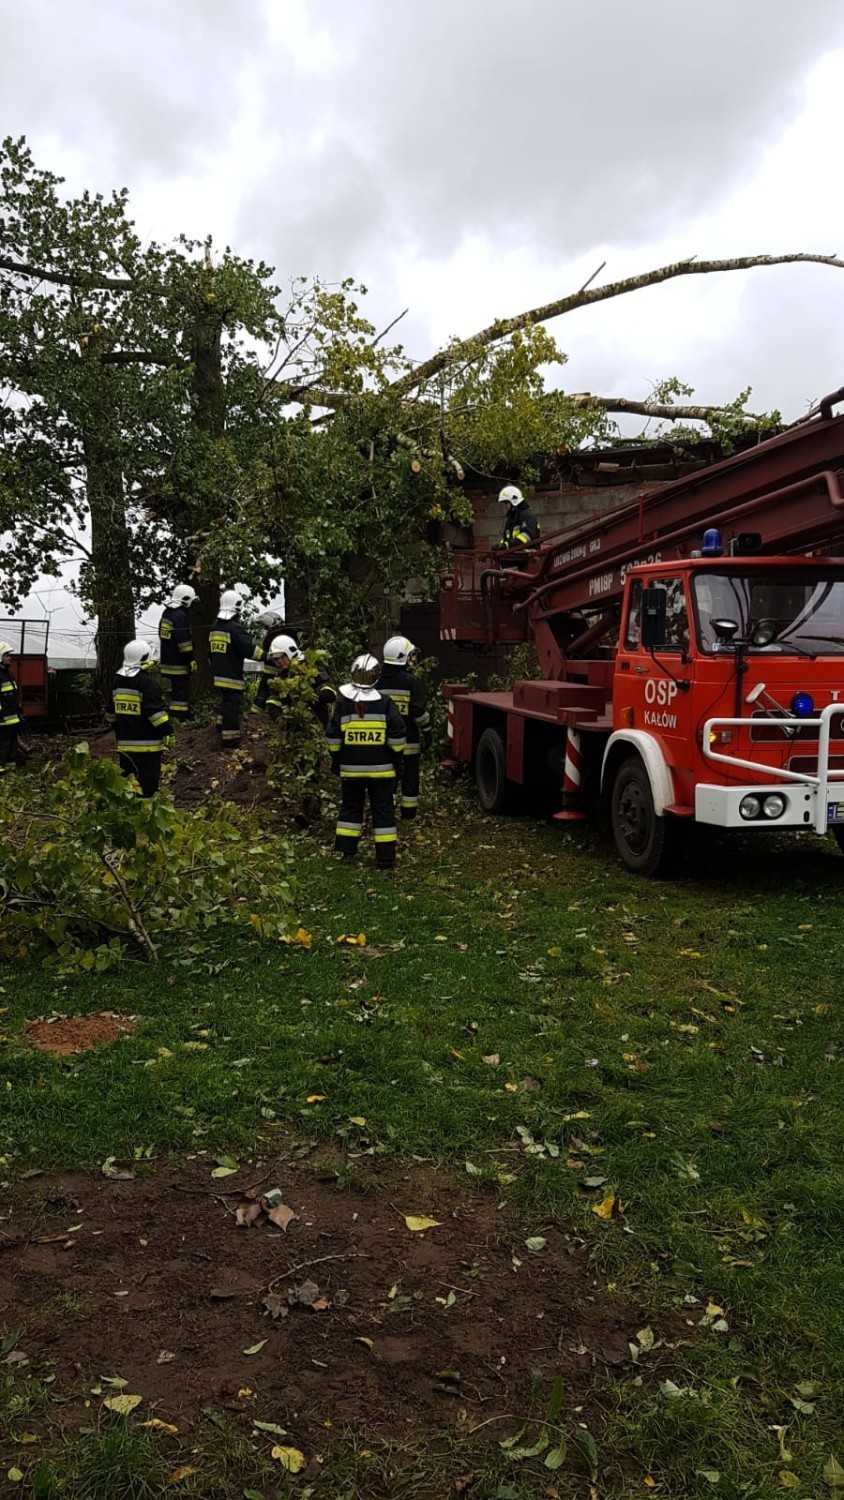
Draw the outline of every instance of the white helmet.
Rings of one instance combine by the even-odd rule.
[[[168,602],[169,607],[181,607],[188,608],[196,601],[197,597],[196,591],[189,585],[183,584],[178,584],[173,589]]]
[[[279,635],[273,639],[267,652],[267,660],[272,661],[275,657],[286,656],[290,662],[304,660],[304,654],[293,639],[287,635]]]
[[[524,502],[524,497],[522,491],[515,485],[510,484],[501,489],[498,498],[498,504],[518,505]]]
[[[241,602],[236,590],[228,589],[223,591],[221,595],[218,613],[218,617],[222,619],[232,619],[237,615],[241,606]]]
[[[267,609],[258,618],[258,622],[263,628],[267,630],[281,626],[283,622],[281,614],[276,609]]]
[[[122,676],[134,676],[141,670],[151,665],[153,661],[153,652],[150,643],[142,639],[136,639],[131,641],[124,647],[123,662],[121,669]]]
[[[11,644],[5,641],[0,640],[0,659],[9,654],[13,654],[13,648]]]
[[[365,701],[371,701],[378,698],[377,685],[380,675],[381,667],[376,657],[364,652],[355,658],[350,667],[350,681],[341,688],[341,692],[348,697]]]
[[[384,664],[404,666],[418,658],[418,650],[408,638],[401,636],[392,636],[385,644],[383,650]]]

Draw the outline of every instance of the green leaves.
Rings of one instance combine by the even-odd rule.
[[[256,843],[250,819],[220,804],[206,802],[199,813],[175,808],[164,798],[138,799],[114,762],[91,758],[86,746],[76,746],[69,756],[64,776],[56,778],[53,768],[6,786],[0,812],[0,866],[4,871],[5,907],[0,954],[24,957],[39,951],[52,957],[64,971],[104,971],[131,955],[155,962],[159,942],[180,933],[192,933],[196,950],[201,952],[202,936],[221,922],[246,923],[258,913],[262,937],[284,939],[294,927],[292,884],[283,878],[284,865],[293,861],[289,846],[277,842],[272,850]]]

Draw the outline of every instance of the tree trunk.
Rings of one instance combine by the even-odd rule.
[[[92,537],[90,559],[86,567],[86,580],[91,604],[97,620],[95,694],[101,703],[106,703],[127,642],[134,638],[136,630],[123,474],[116,450],[109,442],[108,428],[98,424],[87,431],[83,438]]]
[[[213,285],[213,271],[204,268],[199,271],[190,344],[190,354],[193,370],[193,417],[195,426],[212,446],[225,432],[226,392],[222,366],[222,334],[225,313],[207,296]],[[209,631],[217,615],[221,585],[219,569],[215,564],[210,570],[207,562],[197,576],[198,601],[191,612],[191,624],[197,670],[197,690],[200,695],[208,695],[213,687],[208,641]]]
[[[212,690],[212,676],[209,648],[209,634],[211,626],[217,617],[220,593],[220,582],[218,570],[214,569],[212,577],[198,577],[196,585],[198,600],[190,611],[191,630],[197,667],[196,688],[198,696],[208,696]]]

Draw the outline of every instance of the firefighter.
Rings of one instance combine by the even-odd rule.
[[[379,680],[379,691],[390,697],[404,720],[406,733],[406,747],[403,762],[401,784],[397,799],[400,803],[402,820],[408,820],[416,817],[419,802],[420,756],[423,738],[430,722],[430,716],[424,691],[411,669],[419,658],[419,651],[405,636],[393,636],[384,644],[383,655],[384,664]]]
[[[277,610],[270,608],[260,615],[257,622],[263,632],[261,641],[254,653],[254,659],[262,664],[262,670],[259,682],[253,711],[265,708],[272,674],[267,667],[267,658],[272,641],[285,629],[281,614]]]
[[[304,829],[318,820],[321,814],[320,769],[322,732],[308,732],[307,717],[303,718],[302,710],[310,711],[322,731],[327,729],[331,712],[337,696],[321,663],[308,664],[303,652],[291,636],[280,633],[270,643],[267,655],[268,666],[266,707],[271,721],[288,721],[288,751],[301,791],[301,804],[294,821]]]
[[[540,536],[539,524],[525,501],[522,491],[516,485],[507,485],[499,492],[498,503],[508,506],[500,541],[497,546],[502,549],[508,549],[520,546],[526,546],[539,540]]]
[[[160,645],[160,672],[170,686],[169,712],[173,718],[184,722],[190,714],[190,677],[196,666],[188,612],[198,596],[190,585],[180,584],[175,586],[160,619],[158,630]]]
[[[115,678],[112,693],[112,711],[106,714],[116,733],[120,768],[123,773],[137,779],[143,798],[149,798],[159,790],[163,748],[174,744],[171,722],[158,685],[152,673],[154,662],[152,647],[148,641],[137,639],[125,645],[122,665]]]
[[[0,641],[0,774],[12,769],[21,760],[21,751],[17,740],[22,723],[16,682],[11,673],[12,646],[4,641]]]
[[[328,731],[328,741],[333,771],[341,777],[342,794],[336,829],[335,845],[346,864],[354,861],[362,833],[364,808],[368,793],[372,822],[377,866],[391,868],[396,860],[396,835],[394,797],[396,775],[400,773],[406,738],[403,720],[391,699],[377,690],[381,664],[372,656],[364,653],[353,660],[349,682],[341,687]]]
[[[280,633],[272,639],[267,649],[266,705],[271,719],[278,720],[284,713],[285,697],[279,690],[280,684],[291,675],[291,669],[306,663],[304,653],[291,636]],[[327,729],[331,712],[338,694],[330,683],[324,667],[318,661],[313,668],[312,698],[311,709],[322,728]]]
[[[245,687],[244,662],[252,656],[253,645],[251,637],[239,619],[241,604],[236,591],[228,589],[221,594],[218,616],[211,628],[209,642],[214,687],[220,694],[220,710],[217,722],[224,749],[235,748],[241,743],[241,723]]]

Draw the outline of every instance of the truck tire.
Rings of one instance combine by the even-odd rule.
[[[621,860],[629,871],[646,876],[667,875],[675,867],[682,832],[674,821],[656,814],[649,778],[639,756],[633,755],[622,761],[614,780],[611,797],[611,822],[614,841]]]
[[[487,728],[482,734],[478,743],[475,760],[475,777],[481,807],[488,813],[500,813],[505,811],[510,800],[506,772],[506,754],[504,741],[499,730]]]

